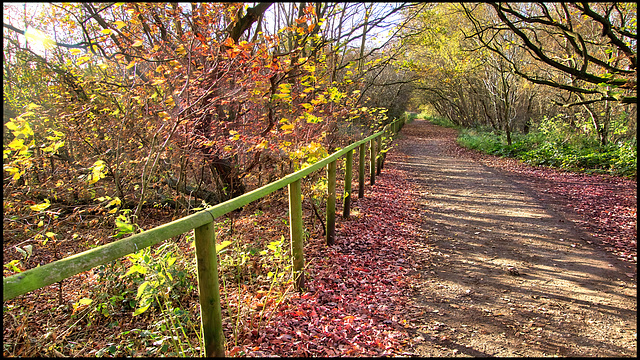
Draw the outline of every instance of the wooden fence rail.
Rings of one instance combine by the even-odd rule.
[[[351,161],[354,148],[359,147],[359,197],[364,197],[364,165],[365,145],[370,142],[370,176],[371,186],[375,183],[376,171],[379,175],[382,162],[381,146],[383,137],[389,138],[398,133],[406,121],[401,118],[387,125],[383,130],[333,153],[320,161],[248,193],[185,217],[108,244],[73,255],[69,257],[10,276],[3,279],[3,302],[26,293],[49,285],[138,251],[194,229],[196,247],[197,275],[201,309],[201,322],[205,356],[225,356],[222,327],[220,299],[217,268],[218,264],[215,243],[215,219],[261,198],[288,185],[289,195],[290,234],[292,254],[293,278],[296,289],[303,289],[305,281],[304,276],[303,237],[301,179],[310,174],[326,166],[329,186],[328,192],[327,209],[326,240],[329,245],[335,242],[336,161],[343,155],[347,155],[345,180],[344,217],[348,217],[351,188]]]

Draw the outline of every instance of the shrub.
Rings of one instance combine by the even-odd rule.
[[[635,178],[637,173],[637,154],[636,139],[614,143],[602,147],[595,138],[584,135],[580,136],[567,133],[564,128],[556,123],[547,121],[542,123],[536,131],[528,134],[514,134],[512,145],[507,145],[503,137],[495,132],[476,128],[472,129],[462,129],[457,140],[460,145],[496,156],[517,158],[528,164],[549,166],[578,172],[595,173],[604,173]]]

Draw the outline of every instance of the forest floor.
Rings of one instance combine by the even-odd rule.
[[[400,157],[389,164],[400,168],[413,183],[423,215],[424,241],[429,248],[428,257],[418,265],[419,279],[414,280],[413,305],[424,310],[424,315],[412,318],[412,328],[416,330],[411,346],[413,353],[423,356],[637,356],[636,182],[617,178],[565,173],[546,168],[537,168],[463,149],[455,145],[456,131],[418,120],[402,129],[405,136],[394,151]]]
[[[456,131],[418,120],[404,127],[387,156],[384,168],[372,187],[367,180],[364,198],[354,198],[350,218],[336,217],[336,244],[327,248],[309,203],[304,205],[305,227],[309,235],[305,245],[306,287],[304,292],[289,291],[285,282],[271,293],[266,273],[272,268],[273,257],[262,259],[254,255],[242,270],[243,282],[223,288],[222,307],[227,356],[637,356],[637,288],[636,181],[605,176],[566,173],[543,167],[533,167],[464,149],[455,144]],[[155,331],[162,316],[155,310],[133,318],[133,309],[125,307],[105,317],[89,308],[77,311],[70,306],[85,296],[98,302],[105,285],[96,286],[94,270],[66,279],[62,288],[55,284],[3,303],[3,356],[149,356],[190,354],[159,350],[158,341],[137,335]],[[225,240],[228,232],[265,244],[288,236],[286,190],[244,208],[229,225],[228,219],[218,225],[217,240]],[[23,265],[28,269],[109,241],[114,226],[100,220],[102,214],[86,208],[58,220],[69,227],[67,238],[55,246],[34,244],[33,254]],[[3,264],[21,256],[14,247],[25,243],[24,229],[14,221],[4,221]],[[140,225],[146,230],[172,220],[171,210],[150,210]],[[182,305],[199,324],[196,289],[183,296]],[[187,259],[193,259],[193,250],[183,238],[177,239]],[[223,268],[222,276],[232,280],[232,269]],[[191,275],[184,280],[195,288],[195,278]],[[343,213],[339,200],[336,213]],[[70,238],[77,231],[80,241]],[[193,330],[188,335],[197,343]],[[339,185],[337,199],[343,198]]]

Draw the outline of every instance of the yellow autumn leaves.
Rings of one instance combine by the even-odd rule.
[[[91,171],[87,178],[89,184],[93,184],[95,183],[106,176],[106,165],[104,161],[98,159],[90,169]]]
[[[12,132],[14,139],[3,148],[3,170],[12,175],[12,180],[17,181],[25,172],[25,170],[31,166],[33,152],[37,146],[42,151],[48,153],[57,153],[60,148],[66,144],[64,140],[65,134],[54,129],[46,129],[45,138],[49,142],[36,143],[33,129],[29,121],[32,117],[39,116],[35,113],[40,107],[39,105],[32,103],[26,106],[27,111],[19,116],[9,121],[5,124],[6,128]],[[51,119],[41,116],[41,120],[46,123]]]

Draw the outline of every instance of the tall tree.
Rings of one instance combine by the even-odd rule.
[[[565,106],[582,106],[589,115],[602,144],[606,144],[609,137],[610,120],[612,116],[612,103],[623,104],[635,104],[637,100],[637,5],[633,3],[524,3],[520,4],[502,3],[462,4],[466,15],[475,28],[466,35],[480,42],[483,47],[501,56],[511,67],[514,73],[534,83],[569,92],[574,95],[558,105]],[[504,50],[507,44],[523,49],[522,56],[515,59],[508,57]],[[514,39],[505,43],[503,33],[510,33]],[[493,10],[490,15],[486,8]]]

